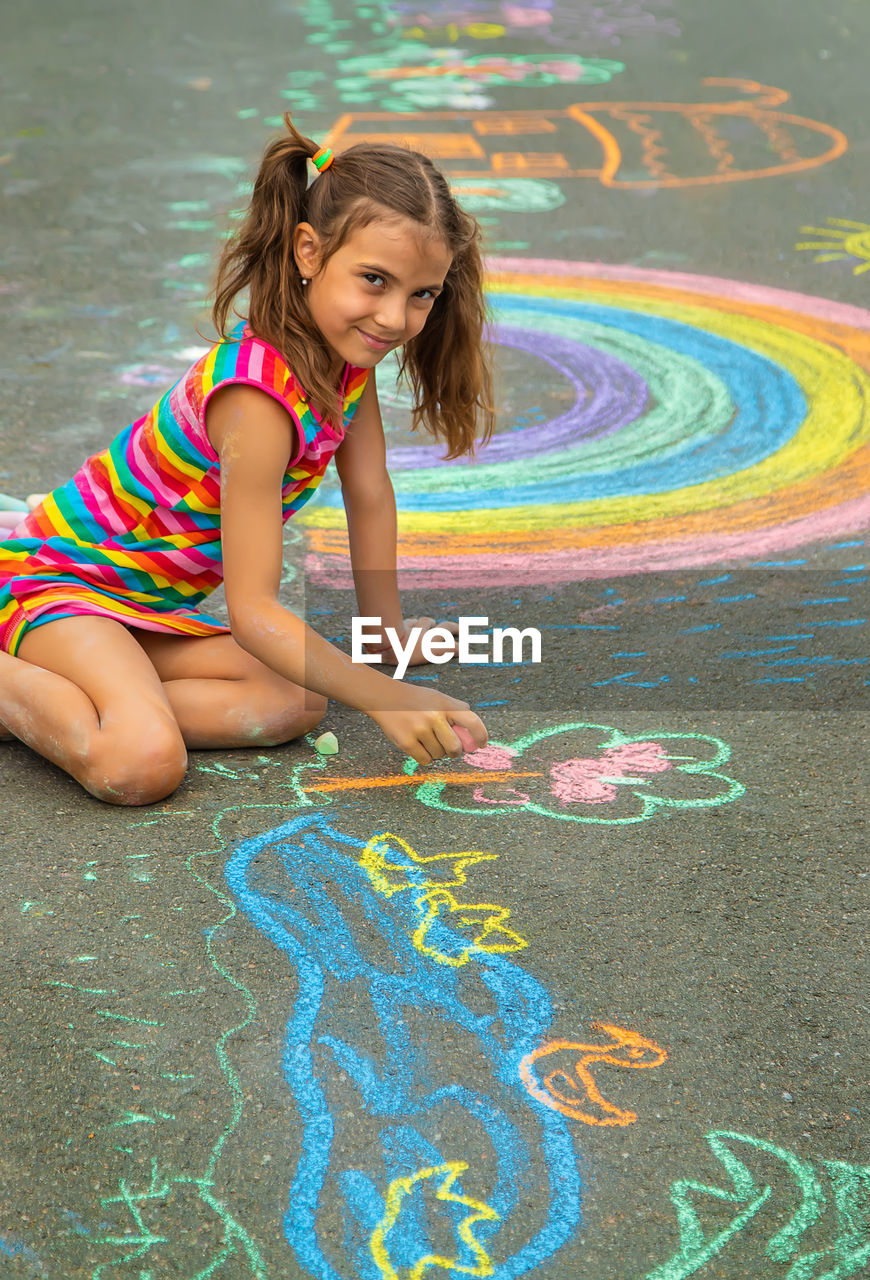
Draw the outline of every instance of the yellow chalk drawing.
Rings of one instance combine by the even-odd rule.
[[[870,269],[870,224],[842,218],[827,217],[828,227],[803,226],[801,232],[812,234],[827,238],[823,240],[798,242],[794,247],[798,250],[818,250],[813,261],[818,263],[851,258],[859,263],[853,269],[853,275],[857,276]]]
[[[409,1177],[392,1180],[387,1190],[384,1216],[377,1225],[369,1241],[370,1252],[384,1280],[402,1280],[390,1259],[386,1238],[398,1219],[405,1199],[412,1194],[416,1186],[429,1179],[445,1175],[435,1194],[437,1200],[463,1206],[471,1210],[456,1227],[457,1236],[473,1255],[474,1265],[462,1264],[459,1259],[430,1254],[421,1257],[407,1273],[406,1280],[421,1280],[428,1268],[439,1267],[469,1276],[486,1277],[494,1274],[493,1264],[487,1251],[476,1237],[473,1228],[479,1221],[500,1221],[500,1215],[484,1202],[453,1192],[452,1188],[459,1175],[468,1169],[468,1163],[456,1161],[421,1169]]]
[[[425,888],[452,888],[466,883],[465,868],[478,862],[495,860],[498,855],[479,851],[443,852],[432,855],[420,855],[401,837],[389,832],[373,835],[366,845],[359,863],[366,872],[375,891],[389,898],[395,893],[410,887]],[[412,879],[413,869],[406,866],[401,860],[403,855],[416,867],[424,867],[430,864],[446,861],[453,861],[452,879]],[[404,879],[398,883],[388,878],[387,871],[404,873]],[[394,852],[389,842],[394,842],[399,848]]]
[[[376,892],[388,898],[404,890],[413,889],[414,905],[420,921],[412,936],[413,945],[420,953],[441,964],[459,967],[466,964],[474,953],[502,953],[520,950],[528,946],[528,941],[507,926],[511,910],[496,903],[459,902],[449,890],[467,883],[466,869],[482,861],[495,860],[497,855],[480,851],[444,852],[433,855],[420,855],[401,837],[389,832],[373,835],[363,850],[360,862]],[[448,953],[428,937],[443,911],[450,913],[446,926],[456,933],[472,930],[472,941],[458,953]],[[430,864],[445,863],[453,864],[444,870],[448,878],[433,878],[427,871]]]
[[[505,925],[510,916],[510,910],[495,904],[481,903],[460,903],[446,890],[436,889],[421,895],[416,901],[419,909],[425,909],[425,916],[412,938],[415,948],[439,963],[458,967],[467,963],[473,952],[502,953],[520,950],[529,945],[526,940]],[[467,928],[477,930],[471,943],[457,956],[450,956],[436,946],[430,946],[425,939],[444,906],[452,913],[459,913],[457,921],[450,917],[449,927],[457,931]]]

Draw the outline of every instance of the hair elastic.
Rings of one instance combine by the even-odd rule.
[[[324,147],[320,147],[313,156],[310,157],[313,163],[320,173],[324,171],[332,164],[334,158],[334,153],[330,148]]]

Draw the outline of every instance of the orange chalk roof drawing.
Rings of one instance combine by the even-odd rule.
[[[584,102],[553,110],[377,112],[346,113],[335,123],[324,144],[339,152],[360,141],[400,142],[431,155],[452,179],[491,177],[567,178],[588,176],[613,189],[678,188],[764,178],[809,170],[834,160],[847,150],[848,138],[834,126],[779,110],[790,98],[786,91],[747,80],[710,78],[701,81],[705,87],[743,93],[748,97],[702,103],[634,102]],[[539,137],[546,137],[546,150],[534,145]]]

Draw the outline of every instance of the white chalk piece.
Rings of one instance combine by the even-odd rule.
[[[462,746],[463,752],[470,753],[477,751],[479,749],[477,744],[469,731],[459,724],[452,724],[451,726],[458,737]]]
[[[339,753],[339,746],[337,738],[333,732],[328,731],[321,734],[315,741],[314,746],[316,751],[322,755],[333,755]]]

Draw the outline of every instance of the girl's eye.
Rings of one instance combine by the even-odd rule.
[[[417,292],[415,296],[427,302],[435,299],[438,295],[435,291],[428,289],[423,289]]]
[[[364,274],[364,279],[369,283],[379,286],[383,285],[385,282],[383,277],[375,273],[370,272]]]

